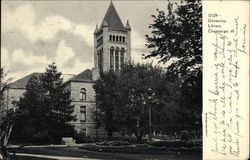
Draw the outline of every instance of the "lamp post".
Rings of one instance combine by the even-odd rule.
[[[149,104],[149,118],[148,116],[149,120],[149,138],[151,141],[152,137],[152,130],[151,132],[152,126],[152,107],[150,103],[147,104]],[[148,88],[148,98],[149,102],[152,100],[153,93],[151,88]]]

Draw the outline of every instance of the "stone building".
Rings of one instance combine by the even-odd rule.
[[[96,26],[96,28],[94,32],[94,65],[93,78],[95,81],[98,77],[100,72],[104,72],[109,70],[110,69],[114,70],[115,71],[119,70],[121,68],[125,61],[130,61],[131,57],[131,30],[128,20],[125,28],[124,26],[112,2],[111,2],[109,7],[102,22],[100,27]]]
[[[125,26],[123,24],[115,8],[113,3],[111,2],[109,7],[99,28],[97,25],[94,31],[94,67],[92,70],[88,69],[70,78],[63,83],[63,87],[70,92],[71,102],[74,107],[74,113],[76,116],[77,120],[71,123],[74,125],[77,132],[81,132],[86,134],[86,136],[94,137],[98,134],[100,136],[104,134],[103,130],[96,130],[95,128],[93,111],[95,110],[95,92],[93,88],[94,83],[99,77],[99,73],[108,71],[111,69],[115,71],[119,71],[125,62],[130,61],[131,57],[131,30],[128,20]],[[38,76],[42,73],[33,73],[29,75],[12,83],[6,93],[5,99],[8,107],[9,108],[13,107],[11,102],[14,100],[18,100],[22,96],[25,91],[26,84],[27,84],[29,79],[33,76]]]
[[[94,82],[92,76],[92,70],[86,69],[88,70],[86,70],[64,82],[63,86],[65,90],[70,92],[71,103],[74,107],[74,113],[76,116],[76,121],[72,122],[72,125],[74,125],[77,132],[85,133],[86,136],[95,136],[96,134],[95,126],[93,117],[94,115],[93,113],[95,109],[95,92],[93,88]]]
[[[42,75],[42,73],[35,72],[33,73],[28,75],[8,85],[8,89],[4,91],[4,105],[2,106],[1,107],[2,110],[13,108],[15,109],[15,106],[13,104],[14,101],[18,101],[23,95],[26,90],[26,86],[30,78],[34,76],[38,77]],[[73,74],[62,74],[63,79],[66,80],[73,76]]]
[[[26,76],[14,82],[9,85],[7,90],[5,90],[4,95],[4,106],[1,106],[1,109],[8,109],[12,108],[16,109],[15,108],[13,104],[13,101],[18,101],[23,95],[25,91],[26,87],[26,86],[28,82],[31,77],[35,76],[37,77],[41,75],[41,73],[33,73],[31,74]]]
[[[78,132],[85,132],[87,136],[95,136],[97,133],[103,135],[103,130],[96,131],[93,119],[93,112],[95,109],[95,93],[93,87],[95,80],[97,80],[100,72],[105,72],[111,69],[115,71],[120,70],[123,64],[131,59],[131,30],[128,20],[125,26],[123,24],[112,2],[111,2],[109,7],[99,28],[97,25],[94,32],[94,69],[90,70],[88,69],[77,75],[73,77],[64,83],[65,87],[71,91],[71,95],[72,103],[75,107],[75,113],[77,116],[77,121],[73,123],[75,127]]]

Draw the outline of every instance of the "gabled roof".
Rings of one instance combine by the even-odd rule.
[[[9,88],[16,89],[26,89],[26,86],[31,77],[35,76],[38,77],[42,75],[42,73],[39,73],[35,72],[22,78],[14,82],[9,85]]]
[[[92,76],[92,70],[88,69],[85,70],[77,75],[75,76],[74,76],[63,83],[65,84],[69,82],[91,82],[93,81]]]
[[[72,78],[71,80],[92,80],[92,70],[88,69],[85,70]]]
[[[126,30],[116,10],[112,2],[113,1],[111,1],[110,5],[102,22],[102,25],[100,26],[107,26],[114,29],[122,30]]]

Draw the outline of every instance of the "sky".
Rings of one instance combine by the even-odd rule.
[[[54,61],[58,67],[58,70],[65,74],[77,74],[87,69],[92,69],[94,65],[93,37],[93,33],[96,25],[100,25],[110,4],[110,0],[104,1],[89,1],[80,0],[76,1],[1,1],[1,67],[5,67],[8,72],[8,76],[16,80],[34,72],[44,72],[46,67]],[[145,46],[145,35],[150,33],[149,25],[153,22],[151,15],[157,13],[156,8],[166,11],[167,5],[167,1],[123,1],[113,0],[113,3],[124,25],[128,19],[132,29],[131,34],[132,40],[131,44],[132,46],[131,56],[133,61],[138,62],[150,62],[156,59],[142,60],[142,53],[147,54],[148,50]]]

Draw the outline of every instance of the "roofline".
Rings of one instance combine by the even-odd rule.
[[[19,89],[26,90],[26,88],[22,88],[18,87],[14,88],[15,87],[6,87],[6,89]]]
[[[71,82],[81,82],[90,83],[94,83],[97,81],[95,80],[69,80],[65,82],[60,86],[64,86]]]
[[[67,82],[81,82],[94,83],[96,81],[92,80],[86,80],[74,79],[75,80],[71,80]]]

